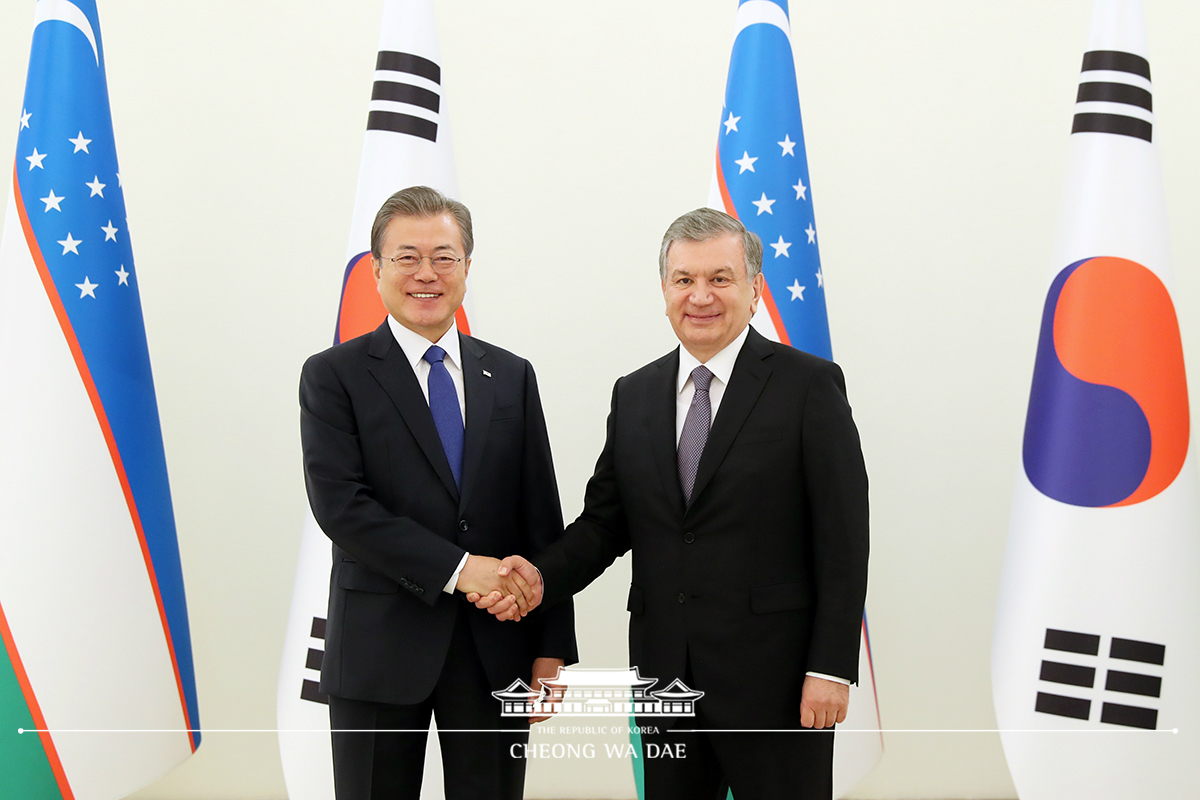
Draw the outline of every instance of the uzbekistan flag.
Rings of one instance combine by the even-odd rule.
[[[790,32],[787,0],[741,0],[738,9],[709,206],[734,216],[762,239],[764,246],[763,271],[767,286],[753,323],[762,335],[827,359],[832,358],[823,273],[820,261]],[[851,687],[849,711],[841,733],[835,737],[834,795],[841,797],[872,769],[883,753],[882,734],[853,732],[881,729],[865,614],[861,640],[859,683]]]
[[[199,722],[185,598],[162,439],[112,128],[99,23],[94,0],[39,0],[36,5],[30,61],[0,252],[0,622],[0,797],[30,798],[118,798],[137,790],[189,756],[199,744]]]
[[[1022,800],[1191,796],[1200,784],[1196,723],[1200,713],[1200,505],[1181,338],[1172,298],[1167,224],[1144,22],[1138,0],[1097,0],[1082,68],[1068,153],[1067,183],[1060,232],[1046,294],[995,624],[992,659],[993,695],[1004,751]]]
[[[371,265],[370,230],[377,211],[391,194],[410,185],[428,185],[451,197],[458,197],[457,180],[441,82],[441,68],[433,0],[387,0],[384,10],[366,132],[334,338],[335,344],[375,330],[387,314],[376,288]],[[327,699],[318,692],[331,568],[331,544],[306,507],[298,565],[278,687],[277,708],[281,755],[290,800],[327,800],[333,797],[332,760]],[[441,757],[436,755],[437,736],[429,736],[432,757],[426,756],[426,791],[440,792],[441,779],[432,779],[430,769],[440,774]],[[459,331],[470,334],[465,304],[455,316]]]

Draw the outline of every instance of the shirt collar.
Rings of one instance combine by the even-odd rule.
[[[721,381],[724,385],[728,385],[738,355],[748,337],[749,325],[748,324],[733,341],[703,364],[713,373],[715,378]],[[679,349],[680,355],[680,362],[677,380],[677,393],[682,391],[693,370],[701,364],[682,344]]]
[[[425,337],[407,328],[389,314],[387,318],[390,330],[414,371],[431,344]],[[456,322],[452,320],[451,326],[436,344],[446,352],[446,358],[461,370],[462,366],[460,355],[460,342],[457,330]]]

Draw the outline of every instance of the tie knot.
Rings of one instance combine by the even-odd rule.
[[[696,392],[708,392],[712,380],[714,376],[712,372],[701,364],[692,371],[691,376]]]
[[[446,355],[446,351],[438,345],[431,345],[423,355],[423,359],[427,362],[431,364],[442,362]]]

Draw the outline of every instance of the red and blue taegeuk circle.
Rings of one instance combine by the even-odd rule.
[[[1069,265],[1053,281],[1045,305],[1025,431],[1023,457],[1026,474],[1035,488],[1053,499],[1076,506],[1103,507],[1132,505],[1152,498],[1167,488],[1180,472],[1188,450],[1190,426],[1185,369],[1177,318],[1169,292],[1155,273],[1134,261],[1113,257],[1092,257]]]

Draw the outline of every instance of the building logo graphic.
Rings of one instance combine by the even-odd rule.
[[[517,717],[546,714],[556,714],[564,716],[610,716],[627,717],[633,713],[641,717],[655,716],[674,717],[695,715],[694,705],[705,693],[693,690],[677,679],[664,688],[654,692],[648,690],[658,682],[656,678],[641,678],[638,668],[620,669],[589,669],[564,667],[553,680],[543,682],[540,695],[519,678],[504,690],[491,693],[502,703],[502,716]]]

